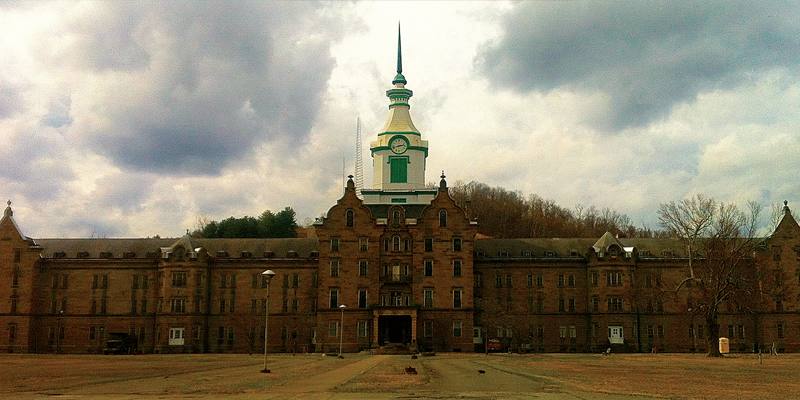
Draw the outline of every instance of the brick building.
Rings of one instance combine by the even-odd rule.
[[[599,351],[611,345],[625,351],[705,351],[707,328],[692,312],[691,290],[674,293],[675,284],[687,274],[687,259],[682,243],[671,240],[615,238],[610,232],[599,238],[549,239],[476,239],[477,226],[449,195],[444,173],[437,189],[424,186],[428,144],[411,120],[408,101],[414,93],[406,88],[398,45],[398,65],[392,88],[386,92],[390,102],[388,120],[371,145],[374,187],[358,191],[350,178],[340,199],[315,226],[316,237],[301,239],[198,239],[187,236],[173,239],[33,239],[25,236],[14,219],[10,201],[0,222],[0,352],[101,352],[110,333],[133,334],[141,352],[263,352],[265,308],[269,305],[269,351],[335,351],[341,341],[345,352],[393,344],[440,351],[473,351],[488,339],[497,339],[506,348],[544,352]],[[759,278],[760,295],[753,310],[744,313],[731,306],[722,308],[720,335],[730,338],[734,352],[774,343],[778,350],[800,351],[800,228],[786,205],[780,225],[753,256],[753,275]],[[267,268],[277,273],[269,284],[261,274]]]

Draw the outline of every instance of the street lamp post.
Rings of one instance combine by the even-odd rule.
[[[63,323],[64,311],[62,308],[59,312],[56,336],[56,352],[59,353],[61,352],[61,333],[63,329]]]
[[[268,343],[268,326],[269,306],[268,308],[269,300],[269,288],[271,279],[275,276],[275,272],[271,270],[267,270],[261,273],[266,280],[266,291],[265,310],[264,349],[264,366],[261,372],[264,373],[270,373],[270,371],[267,367]]]
[[[339,334],[340,338],[339,349],[339,353],[338,358],[343,358],[342,353],[343,333],[343,321],[344,311],[346,307],[347,306],[343,304],[339,306],[341,313],[340,330]]]

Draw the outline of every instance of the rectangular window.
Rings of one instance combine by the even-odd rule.
[[[433,336],[433,320],[425,320],[423,324],[423,333],[424,337],[428,338],[432,338]]]
[[[495,287],[498,288],[502,287],[502,276],[499,274],[495,274]]]
[[[368,261],[366,260],[359,260],[359,267],[358,272],[359,270],[359,276],[367,276],[368,272]]]
[[[665,334],[663,325],[658,325],[657,328],[657,336],[662,339],[664,338]]]
[[[506,275],[506,287],[510,287],[509,288],[513,287],[512,282],[512,275],[508,274],[510,275]]]
[[[219,300],[219,312],[220,314],[225,313],[227,308],[226,305],[226,299],[222,298],[220,299]]]
[[[432,252],[433,250],[433,238],[425,238],[424,243],[424,251],[427,252]]]
[[[185,298],[172,298],[171,301],[171,312],[174,313],[185,313],[185,305],[186,301]]]
[[[542,288],[543,286],[543,275],[541,274],[537,274],[536,279],[536,285],[538,288]]]
[[[592,299],[592,311],[595,312],[599,312],[599,297],[597,296],[593,296]]]
[[[292,304],[291,310],[293,313],[297,313],[299,309],[299,299],[293,297],[291,305]]]
[[[107,289],[108,287],[108,274],[103,274],[102,277],[102,286],[100,286],[104,289]]]
[[[172,275],[172,287],[186,287],[187,279],[187,273],[185,272],[173,272]]]
[[[453,337],[461,337],[462,335],[462,321],[460,320],[454,320],[453,323]]]
[[[330,262],[330,276],[333,277],[338,277],[339,275],[339,270],[340,260],[338,259],[331,259]]]
[[[482,286],[482,273],[475,273],[474,276],[475,282],[474,287],[479,288],[483,287]]]
[[[329,308],[334,309],[338,308],[339,305],[338,296],[339,293],[338,288],[331,288],[329,291]]]
[[[292,276],[292,287],[294,288],[298,288],[299,286],[299,274],[297,273],[293,273]]]
[[[568,277],[568,286],[572,288],[575,287],[575,278],[573,274],[570,274]]]
[[[537,298],[537,312],[540,313],[544,313],[544,302],[542,298]]]
[[[169,345],[172,346],[184,345],[184,338],[185,328],[170,328],[169,333]]]
[[[599,283],[599,273],[597,272],[592,272],[591,275],[591,283],[593,287],[598,287]]]
[[[784,325],[782,322],[778,322],[780,323],[777,323],[777,338],[782,339],[784,338],[784,333],[785,335],[784,329]]]
[[[623,310],[623,299],[620,297],[608,297],[607,301],[608,311],[609,312],[622,312]]]
[[[453,260],[453,276],[456,277],[461,277],[462,275],[462,260],[458,259],[454,259],[456,260]]]
[[[620,272],[608,272],[607,275],[607,286],[621,286],[622,284],[622,273]]]
[[[424,276],[428,277],[432,276],[433,266],[433,260],[429,259],[425,259],[427,260],[424,260]]]
[[[452,247],[454,252],[458,252],[461,251],[462,247],[462,242],[461,238],[453,238],[452,241]]]
[[[102,314],[106,314],[107,312],[107,299],[108,298],[105,297],[101,298],[100,313]]]
[[[359,240],[359,251],[363,252],[367,252],[368,250],[368,238],[364,237],[360,237]]]
[[[141,301],[141,312],[142,314],[146,314],[147,312],[147,299],[145,298],[144,297]]]
[[[565,302],[564,298],[559,298],[558,300],[558,304],[559,312],[565,312]]]
[[[463,295],[462,289],[454,289],[453,292],[453,308],[461,308],[462,306],[462,293]]]
[[[68,280],[68,275],[64,274],[62,275],[61,276],[61,287],[62,289],[66,289],[67,288]]]
[[[330,240],[330,251],[333,252],[338,252],[340,247],[339,244],[339,238],[337,237],[332,237]]]
[[[366,288],[360,288],[358,291],[358,307],[364,309],[362,308],[367,308],[367,295],[368,293]]]
[[[574,298],[570,298],[568,303],[569,307],[569,312],[573,312],[574,313],[576,311],[575,300]]]
[[[526,285],[529,289],[530,288],[533,286],[533,275],[529,273],[526,278]]]
[[[426,308],[432,308],[433,306],[433,288],[425,288],[423,291],[424,294],[423,305]]]
[[[390,157],[389,161],[390,163],[390,183],[407,183],[407,179],[408,157]]]
[[[577,331],[575,326],[569,326],[569,336],[571,339],[575,339],[577,336]]]
[[[557,286],[560,287],[564,287],[565,279],[565,278],[564,274],[559,274],[558,277],[558,281]]]
[[[358,323],[358,334],[360,338],[364,338],[368,337],[368,325],[369,321],[365,320],[359,320]]]
[[[227,342],[228,346],[232,346],[234,343],[234,328],[232,327],[228,327],[227,332]]]
[[[338,337],[338,333],[339,321],[331,321],[329,322],[328,331],[328,336],[333,337]]]
[[[98,288],[98,286],[99,276],[96,274],[93,275],[92,284],[92,289],[94,289]]]

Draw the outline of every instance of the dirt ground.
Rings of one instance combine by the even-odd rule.
[[[800,390],[800,355],[785,355],[766,357],[760,363],[757,357],[749,355],[733,356],[722,359],[709,359],[701,355],[675,354],[643,355],[639,354],[602,356],[589,354],[493,355],[449,353],[428,357],[348,354],[342,359],[317,355],[269,355],[270,374],[259,373],[264,359],[254,355],[148,355],[126,356],[74,355],[0,355],[0,398],[184,398],[301,399],[640,399],[658,398],[689,399],[775,399],[796,398]],[[410,375],[404,371],[410,366],[418,373]]]

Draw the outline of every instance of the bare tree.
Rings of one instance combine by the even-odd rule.
[[[689,312],[702,316],[708,328],[707,342],[708,356],[721,356],[718,346],[719,334],[719,312],[722,304],[729,304],[744,311],[748,309],[756,291],[756,274],[753,265],[753,254],[760,240],[755,237],[761,206],[751,201],[743,211],[733,204],[722,203],[700,195],[677,202],[661,204],[658,211],[660,224],[686,244],[689,262],[688,276],[677,284],[675,291],[687,290],[690,299]]]

